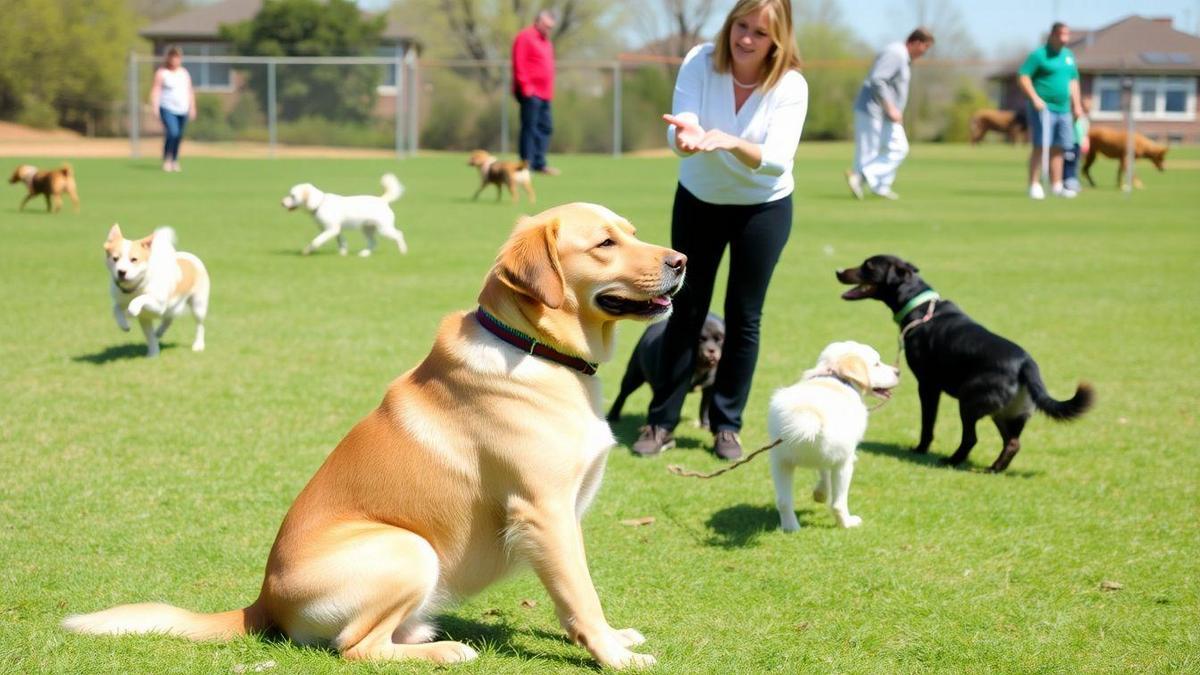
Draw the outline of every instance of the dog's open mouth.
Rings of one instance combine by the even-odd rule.
[[[663,294],[647,300],[637,300],[613,294],[602,294],[596,297],[596,304],[607,313],[616,316],[634,316],[653,317],[669,311],[672,307],[671,295]]]
[[[856,300],[874,297],[874,293],[877,287],[873,284],[867,283],[861,283],[856,286],[844,292],[841,297],[846,300]]]
[[[872,388],[871,391],[871,395],[877,398],[885,400],[890,399],[892,395],[892,389],[888,388]]]

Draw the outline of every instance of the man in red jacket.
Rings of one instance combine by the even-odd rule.
[[[512,58],[514,81],[514,93],[520,105],[521,127],[519,141],[519,153],[533,171],[557,176],[558,171],[547,165],[545,156],[553,128],[550,105],[553,96],[554,76],[554,60],[553,45],[548,36],[558,21],[555,12],[551,10],[543,10],[538,14],[534,23],[519,32],[514,39],[512,50]]]

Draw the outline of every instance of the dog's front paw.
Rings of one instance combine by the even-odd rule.
[[[312,254],[313,250],[314,249],[310,246],[305,246],[301,251],[301,255],[304,256],[308,256]]]
[[[843,516],[839,516],[838,519],[840,527],[845,528],[852,528],[860,526],[864,523],[862,517],[847,514]]]
[[[655,665],[658,661],[653,656],[645,654],[636,653],[626,649],[621,649],[617,653],[603,657],[597,657],[597,661],[603,666],[619,670],[628,669],[640,669],[649,668]]]
[[[924,454],[928,452],[929,448],[929,444],[919,445],[915,446],[910,449],[910,452],[917,454]]]
[[[133,299],[128,306],[127,312],[134,317],[138,317],[145,307],[145,306],[148,301],[145,295],[139,296]],[[128,331],[128,324],[123,328]]]
[[[953,457],[944,457],[937,462],[942,466],[953,467],[957,468],[962,464],[964,460],[960,460]]]
[[[646,642],[646,638],[638,631],[632,628],[624,629],[613,629],[612,632],[615,639],[623,646],[627,648],[639,645]]]

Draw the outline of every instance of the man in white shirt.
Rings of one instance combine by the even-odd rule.
[[[888,199],[897,199],[898,195],[890,189],[900,165],[908,152],[908,142],[903,126],[903,112],[907,101],[911,76],[911,62],[925,54],[933,45],[935,39],[926,28],[918,28],[912,31],[904,43],[897,42],[888,45],[879,53],[863,83],[854,105],[854,136],[856,144],[853,169],[845,174],[852,195],[861,200],[864,195],[864,185],[875,194]]]

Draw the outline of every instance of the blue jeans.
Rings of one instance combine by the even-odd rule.
[[[519,139],[519,155],[535,171],[544,169],[547,164],[545,157],[553,128],[550,101],[534,96],[525,97],[518,94],[517,99],[520,105],[520,117],[521,125]]]
[[[179,148],[188,119],[188,114],[174,114],[160,107],[160,117],[163,123],[165,132],[163,151],[163,161],[173,161],[177,159]]]
[[[1031,105],[1027,105],[1031,145],[1035,147],[1042,147],[1044,142],[1042,120],[1042,116],[1046,115],[1048,119],[1048,146],[1066,149],[1075,145],[1073,120],[1071,112],[1059,113],[1048,110],[1039,113]]]

